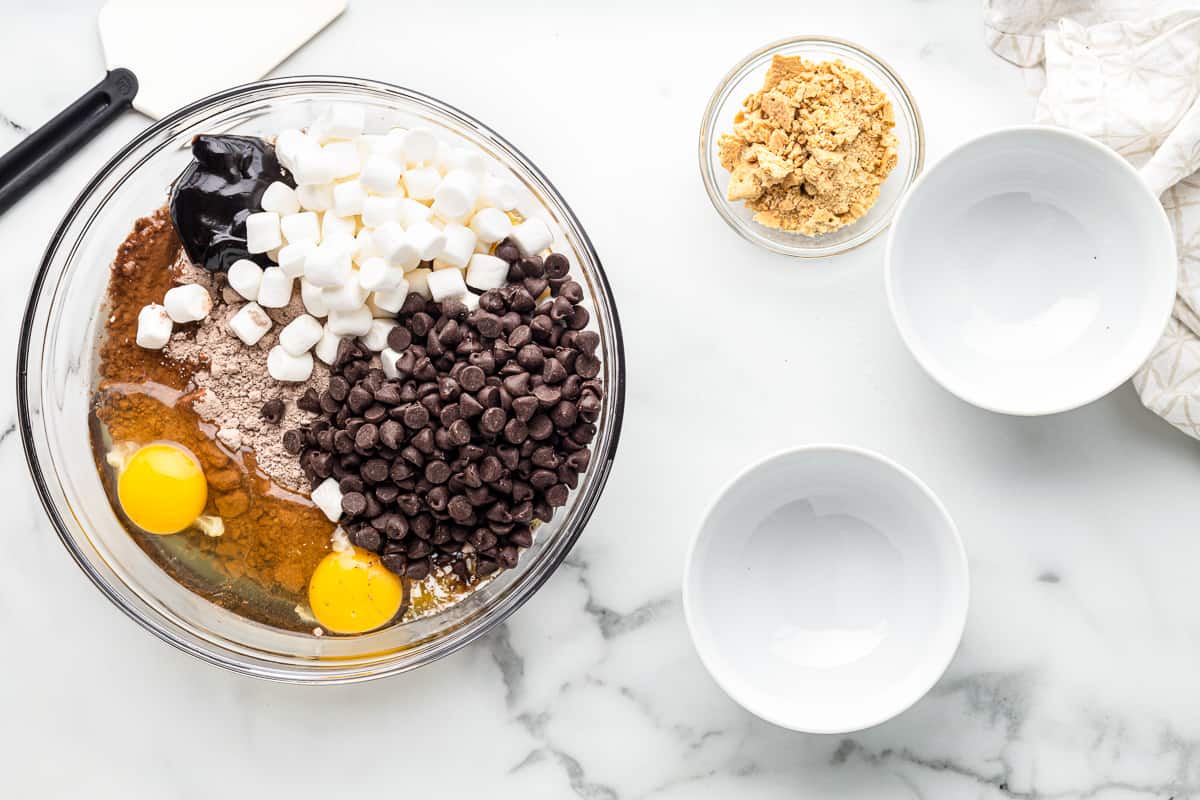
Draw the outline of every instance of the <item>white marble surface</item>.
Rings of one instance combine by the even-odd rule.
[[[340,688],[283,687],[223,673],[173,650],[132,625],[84,580],[52,533],[33,494],[17,435],[12,379],[0,392],[0,499],[7,517],[0,543],[0,771],[6,797],[344,796],[352,787],[404,797],[620,798],[1180,798],[1200,795],[1200,614],[1194,575],[1200,556],[1200,465],[1196,444],[1141,408],[1130,386],[1083,410],[1046,419],[1011,419],[970,408],[936,387],[913,363],[893,332],[881,287],[882,241],[829,262],[799,263],[753,250],[719,222],[700,186],[694,149],[701,110],[718,77],[748,50],[791,33],[825,33],[857,40],[890,60],[918,97],[934,158],[964,137],[1032,115],[1020,74],[984,47],[978,4],[967,0],[803,0],[663,5],[617,0],[594,12],[528,2],[371,3],[353,0],[349,12],[278,71],[362,74],[431,92],[490,122],[538,162],[574,205],[607,265],[623,317],[630,375],[623,442],[605,497],[569,563],[502,630],[434,667],[383,682]],[[787,445],[832,439],[876,448],[914,469],[941,495],[963,532],[973,573],[972,609],[959,655],[932,694],[899,718],[865,733],[838,737],[799,736],[755,720],[726,699],[704,673],[687,639],[678,597],[684,547],[714,492],[742,466]],[[2,0],[0,15],[0,150],[98,80],[102,65],[89,2]],[[0,374],[12,375],[17,328],[34,268],[53,227],[86,178],[147,120],[130,113],[0,221],[0,254],[9,289],[0,293]]]

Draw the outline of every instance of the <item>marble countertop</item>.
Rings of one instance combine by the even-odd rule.
[[[603,500],[574,553],[534,599],[493,635],[428,669],[367,685],[323,689],[275,685],[225,673],[169,648],[130,623],[84,579],[54,536],[31,487],[19,441],[12,382],[0,392],[0,496],[9,520],[0,539],[0,626],[6,632],[0,698],[0,769],[13,797],[147,797],[244,796],[335,797],[360,788],[404,797],[635,798],[1180,798],[1200,795],[1200,703],[1194,691],[1200,655],[1200,605],[1193,585],[1200,554],[1197,445],[1142,408],[1129,385],[1083,410],[1042,419],[1007,418],[968,407],[933,384],[910,358],[893,331],[882,292],[882,240],[831,261],[799,263],[752,249],[720,222],[701,188],[694,151],[701,112],[717,80],[742,55],[765,42],[803,31],[851,38],[884,56],[908,83],[922,108],[931,158],[971,135],[1031,118],[1033,102],[1019,73],[984,46],[979,3],[960,0],[760,0],[754,4],[614,2],[555,10],[529,0],[455,0],[423,6],[352,0],[350,11],[276,71],[357,74],[413,86],[486,119],[538,163],[570,200],[605,261],[621,311],[628,350],[628,398],[622,445]],[[742,467],[787,445],[839,440],[876,449],[913,469],[941,496],[963,532],[972,571],[972,605],[964,641],[947,674],[928,697],[893,721],[859,734],[829,737],[797,735],[756,720],[726,698],[704,672],[687,638],[678,595],[684,549],[715,491]],[[0,1],[0,151],[100,79],[103,66],[90,3]],[[13,375],[18,324],[41,249],[75,193],[104,160],[148,121],[131,111],[0,221],[0,250],[10,290],[0,293],[0,374]]]

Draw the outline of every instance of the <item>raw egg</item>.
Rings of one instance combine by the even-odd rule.
[[[124,512],[134,524],[146,531],[157,534],[173,534],[191,526],[204,510],[207,498],[207,484],[200,464],[192,453],[180,445],[168,442],[157,442],[140,447],[126,462],[118,477],[118,499]]]
[[[362,633],[380,627],[394,618],[401,606],[403,591],[400,578],[382,565],[379,556],[363,549],[356,547],[342,551],[331,552],[319,563],[310,580],[308,592],[311,609],[318,622],[327,629],[336,633]]]

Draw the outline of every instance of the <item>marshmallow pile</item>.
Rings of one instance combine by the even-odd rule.
[[[509,264],[489,253],[495,244],[508,238],[525,257],[541,253],[553,244],[553,234],[543,221],[514,214],[519,196],[513,183],[488,172],[488,160],[480,150],[450,146],[425,128],[393,129],[385,134],[364,134],[365,110],[355,105],[335,105],[306,131],[291,128],[276,136],[276,156],[295,179],[295,188],[279,181],[270,185],[261,198],[261,209],[246,219],[247,250],[253,254],[265,253],[274,265],[264,268],[246,258],[233,263],[227,273],[229,286],[247,301],[228,322],[230,328],[247,346],[254,346],[273,326],[264,309],[287,307],[298,288],[306,312],[286,325],[266,358],[269,375],[282,382],[306,381],[313,371],[313,356],[330,365],[343,337],[356,337],[391,364],[399,354],[386,352],[386,337],[409,291],[435,301],[457,298],[473,309],[478,305],[478,293],[505,285]],[[170,334],[172,315],[168,301],[164,323],[160,306],[147,306],[139,319],[138,345],[162,348]]]

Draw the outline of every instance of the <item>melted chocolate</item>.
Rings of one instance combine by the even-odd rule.
[[[170,198],[170,214],[172,222],[190,260],[210,271],[223,271],[240,259],[249,259],[265,267],[272,265],[265,254],[251,254],[247,251],[245,218],[260,208],[261,197],[267,187],[276,180],[295,185],[290,176],[278,162],[272,145],[260,138],[226,135],[200,135],[193,140],[193,160],[174,182]]]

